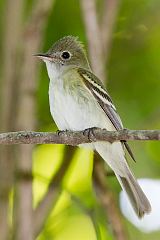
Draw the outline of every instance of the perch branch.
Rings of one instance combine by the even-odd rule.
[[[7,144],[5,145],[17,144],[63,144],[75,146],[83,143],[87,143],[99,141],[107,141],[112,142],[122,140],[130,141],[137,140],[145,141],[150,140],[160,140],[160,130],[133,130],[125,129],[118,131],[108,131],[104,129],[94,128],[91,132],[93,133],[91,134],[84,134],[84,131],[63,131],[59,133],[51,132],[39,132],[23,131],[15,132],[1,133],[0,136],[0,144]],[[85,132],[87,131],[86,129]]]

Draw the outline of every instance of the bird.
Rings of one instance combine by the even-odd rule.
[[[111,131],[115,131],[123,129],[123,124],[114,104],[108,92],[102,83],[92,70],[90,66],[84,46],[77,37],[71,36],[65,36],[54,43],[50,49],[45,53],[36,54],[35,56],[44,61],[46,65],[47,70],[50,81],[49,86],[49,101],[51,114],[59,130],[64,131],[68,130],[77,131],[82,131],[86,129],[101,128]],[[130,169],[126,159],[125,147],[133,159],[134,159],[131,149],[126,141],[106,142],[104,140],[80,145],[83,147],[90,147],[99,153],[99,154],[114,172],[123,190],[125,191],[138,218],[142,218],[145,214],[149,214],[151,210],[151,206],[149,201],[137,181]]]

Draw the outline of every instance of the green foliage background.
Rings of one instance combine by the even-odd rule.
[[[108,83],[107,87],[117,107],[125,127],[132,129],[155,129],[160,128],[160,13],[159,15],[160,4],[160,0],[122,0],[113,37],[112,47],[108,64],[106,68],[108,75]],[[92,190],[92,167],[93,157],[92,153],[87,150],[78,150],[78,151],[62,184],[63,190],[57,204],[53,209],[43,231],[38,238],[38,240],[49,239],[61,240],[68,239],[85,240],[96,239],[94,227],[91,220],[84,211],[83,208],[94,209],[95,218],[99,223],[102,239],[113,240],[110,226],[107,230],[105,220],[101,208],[95,199],[95,196]],[[53,42],[66,35],[72,35],[77,36],[87,45],[81,10],[79,5],[79,1],[71,0],[57,0],[49,19],[45,34],[42,52],[49,49]],[[33,153],[33,172],[35,176],[34,183],[34,205],[35,207],[45,193],[51,176],[55,173],[62,159],[64,146],[57,146],[46,145],[36,147]],[[131,162],[130,164],[137,177],[142,177],[159,178],[160,174],[160,143],[152,142],[145,143],[139,142],[135,142],[131,144],[137,160],[136,164]],[[45,66],[39,63],[40,70],[39,79],[39,86],[36,97],[37,99],[37,130],[47,130],[51,131],[56,129],[49,112],[48,93],[48,78]],[[160,233],[144,234],[131,225],[128,221],[124,219],[129,238],[129,240],[135,239],[156,240],[160,238]],[[119,185],[115,179],[109,179],[111,187],[117,196],[117,202],[118,200]],[[25,15],[32,5],[32,1],[26,1],[26,13],[24,13],[24,22],[25,20]],[[82,202],[80,204],[72,199],[72,193]],[[0,6],[3,12],[4,1],[0,0]],[[101,10],[101,0],[97,3]],[[1,21],[1,35],[3,28],[3,24]]]

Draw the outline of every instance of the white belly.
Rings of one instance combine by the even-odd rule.
[[[49,62],[45,62],[47,63],[47,68],[50,79],[49,93],[50,109],[52,116],[55,122],[60,130],[83,130],[87,128],[94,127],[104,128],[110,131],[115,130],[115,129],[105,113],[98,104],[95,99],[90,92],[86,89],[82,89],[82,85],[77,87],[74,90],[74,96],[68,93],[68,91],[64,90],[63,82],[60,74],[55,65]],[[122,146],[120,142],[116,142],[112,143],[107,142],[103,143],[97,142],[90,144],[84,144],[85,146],[89,146],[95,148],[104,159],[106,161],[107,161],[111,168],[119,174],[123,173],[126,168],[122,167],[126,164],[124,154]],[[72,81],[72,75],[69,75],[70,79],[68,80]]]
[[[49,91],[50,110],[53,118],[55,122],[60,130],[83,130],[87,128],[94,127],[105,128],[108,130],[114,130],[114,129],[107,116],[106,115],[95,100],[93,96],[86,90],[85,95],[86,93],[86,99],[82,98],[84,97],[77,98],[77,94],[74,95],[76,96],[72,96],[64,91],[64,90],[63,86],[54,84],[50,84]]]

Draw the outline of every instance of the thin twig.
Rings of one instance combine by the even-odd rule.
[[[102,20],[100,25],[102,41],[103,45],[103,53],[105,65],[107,63],[111,48],[112,38],[112,34],[114,29],[116,18],[118,11],[120,3],[120,0],[104,0],[102,18]]]
[[[142,141],[155,140],[160,140],[160,130],[133,130],[125,129],[118,131],[108,131],[104,129],[94,128],[92,131],[92,135],[88,136],[83,132],[85,131],[64,131],[59,134],[60,133],[50,132],[39,132],[23,131],[15,132],[1,133],[0,136],[0,144],[5,144],[9,145],[14,144],[63,144],[69,145],[76,146],[83,143],[87,143],[99,141],[107,141],[111,142],[123,140],[130,141],[138,140]]]
[[[83,13],[86,32],[88,43],[89,55],[91,63],[92,68],[99,78],[103,81],[105,80],[105,67],[103,63],[103,47],[101,39],[101,35],[97,17],[96,9],[96,5],[95,0],[81,0],[82,13]]]

